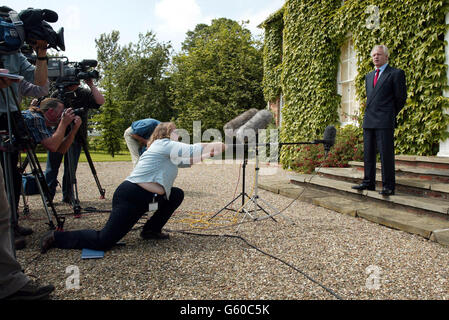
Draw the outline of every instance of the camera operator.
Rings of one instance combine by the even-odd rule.
[[[24,274],[20,265],[17,261],[14,254],[14,249],[11,242],[11,230],[10,226],[11,216],[10,206],[6,194],[4,182],[3,165],[0,164],[0,202],[0,299],[25,299],[29,300],[36,299],[41,299],[49,296],[50,293],[54,291],[54,285],[40,286],[38,285]],[[23,69],[20,68],[23,66],[23,60],[20,54],[14,54],[14,56],[8,57],[1,56],[3,63],[13,70],[22,71],[28,75],[28,79],[32,80],[33,76],[28,73],[24,72],[25,70],[29,70],[29,66]],[[17,87],[18,81],[0,77],[0,88],[5,96],[10,86]],[[1,97],[0,100],[0,106],[3,118],[3,114],[8,106]],[[18,112],[18,106],[14,106],[16,115]],[[5,129],[3,120],[1,129]],[[0,72],[7,73],[7,69]],[[1,153],[0,155],[3,163],[3,157]],[[14,168],[18,167],[16,162]],[[6,129],[8,129],[7,122]]]
[[[29,93],[29,89],[28,85],[24,86],[25,82],[36,86],[45,88],[48,83],[47,74],[47,42],[39,39],[33,47],[37,55],[36,66],[33,66],[21,52],[0,55],[0,67],[4,68],[1,72],[21,75],[25,79],[21,81],[12,81],[5,78],[1,78],[2,88],[2,94],[0,97],[0,131],[8,131],[7,108],[9,108],[13,122],[20,127],[23,122],[19,110],[21,105],[17,105],[11,90],[13,91],[15,96],[20,100],[23,93]],[[22,184],[22,179],[18,168],[19,152],[10,152],[13,181],[13,185],[14,203],[10,204],[17,208],[19,203]],[[22,249],[25,245],[25,241],[19,237],[32,233],[31,229],[20,227],[17,223],[14,228],[17,245],[17,249]],[[6,168],[3,159],[3,151],[0,150],[0,161],[2,165],[4,176]],[[13,133],[15,137],[20,139],[22,133],[18,132],[13,127]],[[16,216],[15,221],[19,221]],[[46,94],[45,90],[41,91]]]
[[[82,125],[78,133],[72,146],[74,156],[73,158],[74,174],[76,174],[77,167],[83,143],[87,143],[87,137],[88,109],[99,109],[104,104],[105,100],[103,96],[94,83],[92,79],[86,79],[85,82],[89,88],[84,88],[77,84],[64,88],[64,97],[63,97],[65,106],[74,109],[78,109],[82,108],[86,110],[81,113]],[[58,171],[61,163],[63,155],[60,153],[48,152],[47,162],[45,174],[46,181],[49,186],[52,201],[56,192]],[[71,193],[71,187],[69,162],[66,156],[64,158],[64,171],[62,189],[63,196],[62,201],[66,203],[71,203],[73,195]],[[60,93],[56,92],[51,96],[56,96]]]
[[[40,144],[49,151],[54,153],[58,153],[62,155],[66,153],[72,144],[77,133],[82,123],[81,117],[75,115],[75,114],[71,108],[66,109],[62,101],[54,98],[47,98],[42,101],[39,107],[31,107],[27,110],[22,112],[22,115],[28,128],[32,138],[36,144]],[[69,127],[73,122],[73,126],[66,136],[66,132]],[[55,132],[51,129],[56,127]]]

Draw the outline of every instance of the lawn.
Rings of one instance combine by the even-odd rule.
[[[92,151],[89,151],[91,157],[93,162],[112,162],[127,161],[131,161],[131,157],[129,153],[125,152],[123,152],[113,157],[109,154],[100,151],[96,152]],[[45,153],[36,153],[39,162],[41,163],[45,163],[47,159],[47,154]],[[86,156],[84,152],[81,152],[79,162],[87,162],[87,160]],[[22,160],[26,159],[25,158],[25,154],[22,154]]]

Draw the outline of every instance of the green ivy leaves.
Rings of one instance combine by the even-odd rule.
[[[449,108],[449,99],[443,96],[443,90],[448,89],[444,37],[448,28],[445,22],[445,16],[449,9],[449,0],[406,0],[402,1],[380,0],[373,1],[369,0],[324,0],[320,1],[304,0],[286,0],[285,6],[263,24],[265,31],[264,64],[264,92],[266,100],[273,101],[282,92],[284,96],[283,123],[281,138],[286,141],[311,139],[322,133],[327,125],[338,123],[338,109],[340,105],[340,97],[337,93],[337,74],[340,57],[340,48],[347,37],[351,36],[358,55],[357,75],[355,82],[358,98],[362,107],[361,111],[363,116],[365,98],[365,75],[373,69],[370,56],[371,48],[377,44],[385,44],[391,49],[390,64],[406,72],[408,91],[408,98],[406,106],[398,116],[399,127],[396,131],[397,152],[402,154],[435,155],[438,151],[439,143],[448,137],[449,116],[443,111]],[[299,156],[297,150],[288,150],[282,154],[281,160],[285,167]],[[377,6],[379,25],[368,28],[367,23],[374,11],[368,9],[373,5]]]

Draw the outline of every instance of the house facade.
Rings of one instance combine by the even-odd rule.
[[[303,0],[286,0],[284,6],[260,25],[265,31],[264,58],[264,94],[281,130],[281,140],[301,140],[314,138],[329,124],[345,126],[350,124],[360,126],[363,117],[366,97],[364,82],[364,76],[373,70],[370,53],[375,44],[385,44],[391,49],[390,64],[407,72],[408,99],[405,107],[398,116],[398,127],[395,133],[398,153],[404,154],[449,157],[449,46],[449,0],[411,0],[397,1],[379,0],[375,2],[359,0],[323,0],[319,1]],[[287,152],[286,157],[295,157]]]

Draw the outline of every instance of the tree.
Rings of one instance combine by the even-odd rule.
[[[112,155],[121,150],[121,143],[123,139],[123,133],[132,122],[141,119],[151,117],[163,121],[169,121],[173,115],[169,104],[168,89],[169,78],[165,75],[170,61],[170,45],[157,43],[154,33],[139,34],[139,39],[137,43],[130,43],[124,47],[119,46],[120,33],[114,30],[110,35],[103,34],[96,41],[98,53],[99,69],[103,76],[100,82],[100,86],[104,91],[106,102],[100,114],[95,117],[97,128],[102,134],[99,146],[104,148]]]
[[[122,124],[122,116],[119,104],[115,99],[117,95],[117,81],[119,72],[117,72],[124,59],[123,50],[118,43],[120,36],[118,31],[114,31],[109,35],[103,34],[96,41],[98,62],[99,62],[98,68],[102,76],[100,83],[100,87],[104,89],[105,103],[101,108],[101,112],[94,116],[93,120],[96,124],[96,129],[101,132],[100,143],[100,147],[105,150],[114,157],[115,154],[121,151],[121,142],[123,137]]]
[[[173,111],[169,104],[168,89],[169,80],[166,75],[166,70],[168,69],[170,61],[170,44],[158,43],[155,36],[151,31],[144,34],[139,34],[139,41],[135,44],[129,44],[125,51],[126,58],[124,65],[120,69],[120,77],[117,79],[122,103],[122,113],[124,117],[124,123],[128,126],[135,120],[149,117],[157,119],[161,121],[169,121],[172,116]]]
[[[202,24],[187,33],[187,38],[183,44],[183,51],[173,59],[174,63],[171,78],[171,91],[173,107],[177,116],[176,122],[178,126],[192,132],[192,122],[202,120],[202,130],[213,128],[222,130],[224,124],[250,108],[262,109],[265,105],[262,89],[263,68],[262,53],[259,43],[253,40],[250,31],[245,28],[243,24],[224,18],[213,20],[210,26]]]

